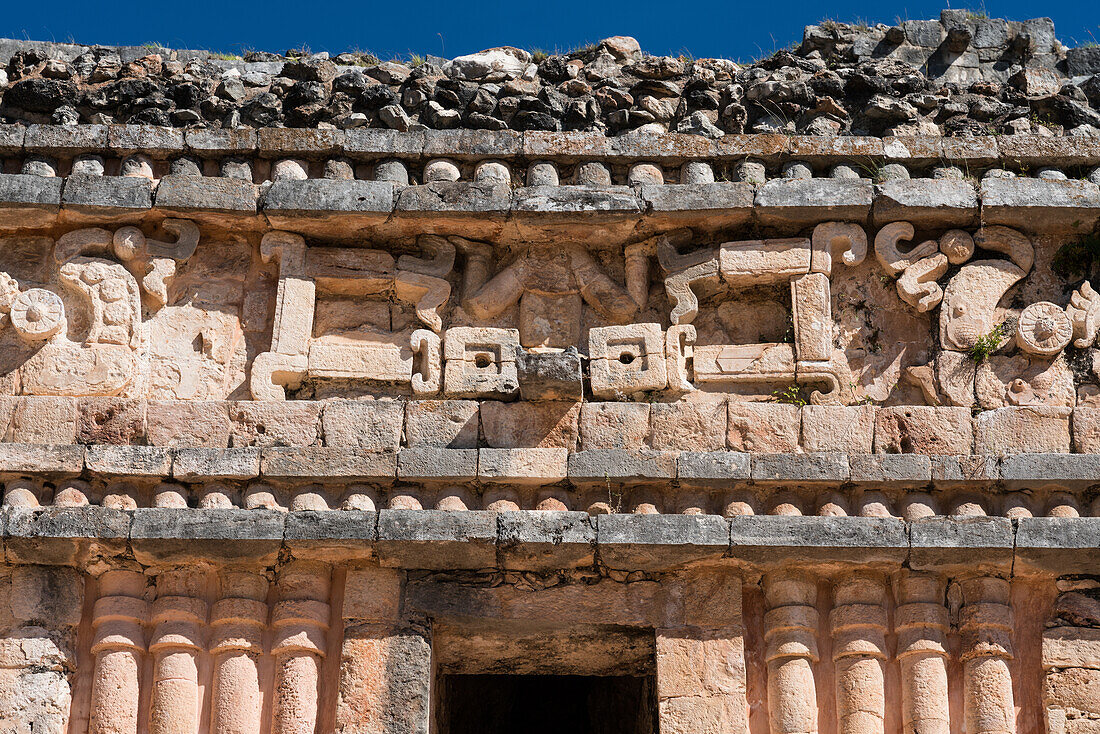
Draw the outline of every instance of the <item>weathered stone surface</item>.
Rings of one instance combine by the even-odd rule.
[[[5,551],[8,562],[53,565],[79,565],[100,554],[119,554],[127,547],[131,521],[131,513],[103,507],[54,507],[34,510],[19,508],[5,509]]]
[[[478,451],[473,449],[452,449],[431,447],[403,448],[398,455],[398,466],[397,475],[399,479],[433,481],[460,481],[477,475],[478,459]]]
[[[729,524],[725,519],[709,515],[679,515],[673,514],[645,515],[610,514],[597,516],[596,521],[598,546],[601,560],[610,567],[624,570],[669,568],[688,561],[725,556],[729,548]]]
[[[751,475],[751,458],[748,453],[728,451],[702,452],[684,451],[677,456],[677,475],[680,481],[695,484],[718,484],[731,480],[748,480]]]
[[[772,453],[797,452],[799,445],[801,415],[798,407],[793,405],[739,402],[733,401],[728,404],[728,420],[727,443],[731,450],[752,453]]]
[[[905,524],[899,519],[888,518],[763,516],[744,515],[731,518],[731,555],[737,559],[775,561],[785,557],[803,559],[814,557],[823,559],[858,560],[865,563],[874,560],[900,561],[907,555],[909,547]]]
[[[924,483],[931,479],[932,467],[931,457],[905,454],[856,454],[848,456],[851,472],[851,481],[857,482]]]
[[[972,450],[973,436],[969,409],[961,407],[954,408],[915,406],[897,406],[877,409],[874,441],[875,453],[912,453],[936,455],[945,454],[970,454]]]
[[[166,477],[170,476],[173,462],[172,450],[163,447],[143,446],[125,446],[97,445],[88,447],[85,454],[85,465],[89,471],[99,474],[110,475]]]
[[[307,478],[388,481],[394,478],[398,470],[398,454],[394,451],[375,451],[356,447],[269,447],[261,450],[260,472],[264,477],[277,478],[302,479]]]
[[[497,522],[496,513],[480,511],[452,512],[433,510],[381,510],[378,516],[377,554],[382,565],[392,567],[433,569],[484,568],[494,566],[496,555]]]
[[[601,483],[609,481],[618,482],[637,480],[659,481],[675,478],[675,469],[676,453],[642,449],[596,449],[570,453],[568,460],[568,473],[570,481],[576,483]]]
[[[850,471],[847,455],[835,453],[812,453],[808,454],[760,454],[752,456],[752,480],[758,482],[842,482],[850,480]]]
[[[146,404],[144,400],[107,397],[98,398],[82,398],[78,404],[77,442],[87,444],[122,444],[139,443],[145,436]]]
[[[581,404],[576,402],[505,403],[494,401],[486,401],[481,404],[481,427],[486,444],[493,448],[562,448],[571,449],[576,447]]]
[[[260,476],[261,454],[259,448],[232,448],[226,449],[204,448],[181,448],[174,449],[172,473],[176,479],[246,479]]]
[[[868,405],[852,406],[806,405],[801,410],[801,445],[804,450],[814,452],[836,452],[853,454],[870,453],[872,449],[875,418],[875,407]],[[781,413],[785,427],[790,424],[790,419],[785,413]]]
[[[409,447],[431,446],[443,448],[459,449],[476,448],[479,434],[479,407],[477,401],[467,400],[418,400],[408,402],[406,407],[405,434],[406,441]]]
[[[1068,409],[1053,407],[1020,407],[1010,406],[980,413],[974,420],[975,436],[975,454],[1001,456],[1020,453],[1068,453],[1070,449],[1070,413]]]
[[[911,523],[910,530],[911,555],[910,562],[912,568],[921,569],[959,563],[975,570],[979,568],[1002,569],[1009,567],[1013,558],[1014,532],[1012,523],[1009,519],[1001,517],[953,517],[949,518],[927,518]]]
[[[646,403],[602,402],[586,402],[581,405],[579,424],[580,450],[601,449],[623,449],[642,448],[649,434],[651,405]]]
[[[694,403],[652,404],[650,411],[650,445],[657,450],[673,450],[688,446],[700,451],[718,451],[726,448],[725,430],[727,423],[727,403],[723,400]]]
[[[396,450],[400,446],[405,412],[404,403],[397,401],[336,400],[325,403],[322,418],[322,428],[325,446],[356,447],[369,451]]]
[[[250,509],[140,508],[133,511],[133,519],[130,528],[130,542],[136,558],[142,563],[151,564],[167,561],[181,562],[186,559],[248,560],[253,563],[265,565],[272,563],[282,544],[284,520],[284,513],[272,510]]]
[[[483,448],[478,450],[478,461],[477,474],[482,481],[494,483],[545,485],[560,482],[566,478],[568,451],[563,448],[515,448],[505,449]]]
[[[502,512],[498,519],[499,533],[498,540],[500,564],[506,569],[537,570],[584,566],[593,562],[597,538],[595,518],[580,512],[536,511]]]
[[[279,403],[249,402],[229,403],[229,415],[232,426],[230,441],[232,447],[310,446],[318,443],[321,409],[321,404],[310,401],[299,401]]]
[[[149,401],[146,411],[146,430],[149,443],[157,446],[224,447],[229,446],[232,425],[229,416],[229,405],[221,401],[174,401]]]

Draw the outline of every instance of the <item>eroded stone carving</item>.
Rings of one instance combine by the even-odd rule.
[[[487,245],[461,239],[458,243],[466,257],[462,307],[476,319],[491,319],[515,303],[519,303],[518,330],[522,347],[561,349],[577,345],[580,341],[582,318],[582,304],[587,304],[611,323],[625,323],[640,307],[629,292],[607,276],[584,247],[573,242],[562,245],[532,245],[512,262],[489,278],[492,251]]]
[[[674,328],[689,325],[699,313],[699,292],[712,292],[723,282],[732,290],[789,282],[793,343],[769,343],[713,345],[693,344],[697,335],[688,340],[678,336],[669,341],[669,360],[684,373],[690,356],[694,382],[713,385],[748,383],[801,382],[828,386],[825,391],[814,391],[810,398],[816,403],[845,403],[851,401],[850,374],[844,352],[833,348],[834,328],[829,278],[834,258],[851,267],[863,262],[867,249],[866,233],[859,225],[833,222],[817,225],[811,238],[797,238],[727,242],[717,247],[680,255],[670,238],[658,238],[655,250],[665,275],[665,289],[673,306],[669,318]],[[680,390],[691,384],[686,376],[675,386]]]
[[[34,395],[112,395],[142,391],[147,337],[142,322],[143,309],[156,312],[166,303],[168,281],[174,276],[177,264],[193,256],[199,240],[199,230],[191,220],[167,219],[162,227],[178,237],[174,243],[147,238],[137,227],[123,227],[113,232],[99,228],[86,228],[63,234],[53,246],[51,275],[44,287],[30,287],[22,291],[18,282],[6,274],[0,284],[0,310],[22,340],[38,348],[22,367],[22,391]]]
[[[416,318],[435,334],[443,330],[440,310],[450,298],[450,284],[443,277],[453,266],[456,246],[448,239],[432,236],[421,237],[418,244],[429,257],[403,256],[396,260],[391,254],[380,250],[351,248],[307,247],[303,236],[279,231],[266,234],[260,244],[263,260],[279,262],[279,278],[270,350],[253,360],[250,384],[254,400],[284,400],[286,388],[296,388],[306,377],[363,380],[409,385],[414,384],[414,351],[420,362],[416,392],[430,392],[438,383],[439,353],[399,310],[402,303],[411,307]]]

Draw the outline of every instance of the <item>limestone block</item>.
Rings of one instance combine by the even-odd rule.
[[[85,464],[89,472],[107,475],[167,477],[171,474],[172,454],[170,449],[162,447],[121,445],[93,445],[88,447],[85,458]]]
[[[677,450],[687,447],[697,451],[717,451],[726,449],[727,406],[725,400],[699,402],[656,403],[651,406],[651,427],[649,442],[652,449]]]
[[[743,642],[738,628],[723,628],[713,629],[687,628],[674,630],[666,629],[658,630],[656,644],[657,690],[660,699],[697,696],[704,697],[725,695],[744,700],[746,677]]]
[[[409,447],[432,446],[456,449],[477,447],[479,432],[479,404],[472,400],[417,400],[406,403],[405,430],[406,443]]]
[[[345,582],[342,615],[345,620],[354,620],[366,622],[387,622],[399,620],[403,574],[393,569],[374,567],[367,567],[349,571]]]
[[[320,402],[304,401],[272,402],[238,401],[229,404],[229,414],[232,427],[230,442],[231,447],[267,446],[310,446],[318,443],[321,406]]]
[[[518,375],[516,365],[516,351],[519,347],[519,331],[515,329],[503,329],[479,327],[455,327],[447,330],[444,339],[444,393],[450,397],[507,398],[515,396],[519,391]]]
[[[399,479],[427,481],[459,481],[468,480],[477,474],[478,451],[473,449],[451,449],[431,447],[403,448],[398,455],[398,464],[397,475]]]
[[[582,404],[573,402],[505,403],[485,401],[481,405],[481,426],[486,446],[493,448],[562,448],[573,450],[577,446],[579,416]]]
[[[727,444],[732,451],[751,453],[775,453],[798,452],[801,418],[798,407],[793,405],[731,401],[728,406]]]
[[[233,561],[245,561],[259,565],[273,563],[282,543],[285,512],[263,509],[140,508],[133,511],[130,537],[135,557],[140,563],[151,564],[167,562],[185,563],[190,559]]]
[[[229,417],[229,405],[222,401],[196,401],[169,400],[165,401],[149,401],[146,411],[147,442],[155,446],[224,447],[229,446],[232,424]]]
[[[77,442],[87,444],[127,444],[140,442],[145,436],[145,422],[146,404],[145,400],[109,397],[79,398],[78,407],[78,419]]]
[[[698,452],[684,451],[677,456],[677,476],[682,483],[686,482],[695,485],[715,485],[727,487],[730,480],[748,480],[751,476],[751,462],[749,453],[730,451]]]
[[[381,482],[392,480],[396,473],[397,457],[395,451],[375,451],[354,447],[311,446],[307,447],[265,447],[261,453],[261,473],[266,477],[274,478],[363,480]]]
[[[1071,668],[1064,670],[1048,671],[1043,682],[1043,694],[1044,704],[1074,709],[1093,716],[1100,716],[1100,671],[1081,668]]]
[[[481,511],[454,512],[437,510],[381,510],[378,517],[378,536],[376,547],[382,566],[426,569],[487,568],[495,565],[497,526],[497,513]]]
[[[643,447],[650,430],[650,411],[651,407],[649,403],[602,402],[586,402],[581,405],[579,426],[580,430],[580,450],[601,449],[630,449]]]
[[[506,568],[530,570],[566,568],[586,565],[593,562],[596,540],[596,520],[586,512],[544,511],[522,510],[500,514],[498,547],[501,565]]]
[[[333,511],[326,508],[318,510],[293,510],[287,514],[284,529],[284,545],[295,557],[337,563],[374,559],[373,547],[376,527],[376,513],[372,510],[349,509],[346,505],[339,511]]]
[[[791,483],[844,482],[850,480],[850,471],[848,457],[843,454],[828,453],[794,454],[757,454],[752,457],[751,479],[756,482],[766,482],[786,484]]]
[[[13,412],[9,430],[10,440],[17,443],[36,444],[71,444],[76,442],[77,426],[77,403],[74,398],[58,397],[25,397],[18,401]]]
[[[325,403],[321,421],[325,446],[356,447],[367,450],[395,450],[400,447],[405,407],[404,402],[389,400],[333,400]]]
[[[1071,424],[1072,428],[1073,448],[1074,452],[1093,454],[1100,453],[1100,407],[1086,406],[1079,406],[1073,410]]]
[[[676,452],[641,449],[595,449],[570,453],[568,460],[568,468],[569,480],[576,484],[637,481],[645,480],[656,481],[673,479],[676,475]]]
[[[12,568],[11,583],[11,613],[19,622],[36,624],[54,631],[66,626],[74,627],[80,623],[84,584],[83,576],[75,569],[65,567],[33,565],[17,565]]]
[[[1050,407],[1023,407],[1009,406],[980,413],[974,421],[975,441],[974,452],[978,454],[1002,456],[1010,454],[1033,453],[1068,453],[1070,449],[1070,409]]]
[[[971,453],[973,444],[973,431],[969,409],[963,407],[901,406],[877,408],[875,426],[874,447],[875,453],[910,453],[940,455],[965,455]]]
[[[156,209],[179,212],[210,211],[222,213],[252,216],[256,214],[258,205],[258,187],[252,183],[224,177],[198,177],[178,174],[165,176],[160,180],[154,195]]]
[[[80,474],[84,466],[84,447],[77,445],[53,445],[6,443],[0,443],[0,472],[13,473],[36,473],[49,475],[74,476]]]
[[[566,479],[568,450],[561,448],[510,448],[506,449],[480,448],[478,452],[478,476],[481,481],[490,483],[518,485],[540,485],[555,484]]]
[[[341,655],[340,678],[336,712],[336,731],[360,734],[388,734],[392,732],[407,734],[428,734],[431,685],[433,678],[430,633],[424,629],[401,628],[388,624],[360,624],[345,627]]]
[[[931,479],[932,473],[931,457],[911,454],[868,454],[849,455],[849,462],[852,482],[878,482],[925,484]]]
[[[174,449],[172,470],[173,476],[178,479],[198,480],[203,479],[246,479],[258,477],[260,473],[261,456],[259,448],[191,448],[182,447]]]
[[[5,549],[8,561],[14,563],[77,566],[94,557],[124,553],[130,528],[130,514],[107,507],[80,507],[53,507],[42,509],[12,509],[7,517]]]
[[[801,408],[801,424],[802,446],[804,450],[816,452],[822,451],[855,454],[872,452],[873,432],[875,420],[875,409],[872,405],[847,406],[807,405]]]
[[[609,514],[597,516],[597,543],[601,560],[611,568],[660,570],[674,567],[686,562],[717,558],[727,554],[729,549],[729,523],[723,518],[711,515],[661,514]]]
[[[597,398],[614,399],[640,392],[663,390],[667,385],[667,369],[662,331],[659,324],[647,323],[621,326],[596,327],[589,331],[590,374],[592,393]]]
[[[46,178],[38,176],[22,174],[0,176],[0,200],[4,205],[0,212],[0,227],[30,227],[50,224],[55,218],[60,208],[61,191],[63,180],[58,178]]]
[[[1091,670],[1100,670],[1100,629],[1080,627],[1059,626],[1046,629],[1043,634],[1042,649],[1042,660],[1044,668],[1077,668]]]
[[[580,401],[583,397],[583,377],[581,360],[575,349],[571,348],[561,352],[530,352],[523,350],[517,351],[517,368],[521,399],[536,401],[547,400],[571,400]]]

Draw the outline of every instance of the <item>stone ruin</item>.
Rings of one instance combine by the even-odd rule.
[[[753,64],[647,56],[627,37],[538,62],[511,48],[415,67],[326,56],[219,61],[193,53],[0,42],[7,78],[0,108],[0,532],[0,732],[7,734],[496,734],[568,730],[596,734],[1096,734],[1100,729],[1100,144],[1096,108],[1100,53],[1060,46],[1047,19],[1012,24],[947,10],[941,20],[866,28],[827,23],[807,29],[802,47]]]

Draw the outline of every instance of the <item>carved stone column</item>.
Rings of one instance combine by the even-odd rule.
[[[157,599],[153,602],[152,616],[153,630],[148,651],[154,656],[151,718],[149,731],[153,734],[194,734],[198,732],[200,717],[197,655],[205,647],[204,628],[207,617],[207,603],[194,595],[194,587],[200,582],[191,568],[161,572],[157,579]]]
[[[213,657],[212,729],[219,734],[260,734],[262,701],[258,658],[264,653],[263,636],[267,621],[267,580],[262,574],[239,571],[225,571],[220,576],[220,599],[212,605],[210,653]]]
[[[136,734],[138,730],[141,673],[146,641],[144,626],[148,616],[148,605],[144,598],[145,578],[141,572],[118,570],[105,572],[99,579],[100,596],[93,608],[93,637],[91,652],[95,658],[92,687],[88,734]]]
[[[900,666],[902,691],[902,716],[903,730],[915,734],[949,734],[950,728],[946,637],[949,625],[947,610],[944,605],[944,582],[934,574],[912,573],[900,579],[897,585],[898,606],[895,613],[895,627],[898,638],[897,653]]]
[[[330,614],[328,601],[331,583],[329,566],[316,562],[296,561],[283,568],[279,575],[280,600],[273,609],[272,624],[274,631],[272,653],[275,658],[275,683],[272,734],[313,734],[316,727],[321,666],[326,651],[325,640]]]
[[[887,627],[884,582],[876,576],[857,574],[838,582],[834,588],[834,607],[831,613],[831,623],[833,638],[833,659],[835,664],[837,711],[840,734],[880,734],[884,733],[885,701],[884,667],[886,656],[885,635]]]
[[[1011,637],[1013,618],[1010,602],[1010,589],[1007,580],[992,577],[980,577],[961,582],[964,604],[960,612],[961,658],[963,663],[965,728],[967,734],[1015,734],[1015,711],[1009,662],[1013,656]]]
[[[818,730],[816,690],[812,665],[819,659],[816,637],[818,613],[815,607],[817,593],[815,581],[805,574],[784,571],[768,574],[764,579],[765,600],[768,608],[764,618],[770,728],[773,734],[814,734]]]

